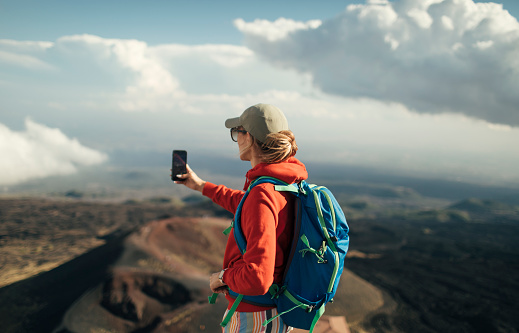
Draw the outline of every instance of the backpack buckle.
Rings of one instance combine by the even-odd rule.
[[[277,292],[270,298],[272,299],[276,299],[285,291],[286,287],[287,286],[283,286],[279,288],[278,288]]]
[[[299,192],[304,195],[306,195],[306,191],[303,188],[302,182],[301,180],[298,184],[297,182],[298,186]]]

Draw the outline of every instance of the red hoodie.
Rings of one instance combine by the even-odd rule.
[[[289,193],[275,191],[273,184],[264,184],[256,186],[251,190],[242,208],[241,219],[241,225],[247,244],[246,254],[242,255],[236,243],[232,232],[229,236],[224,257],[223,268],[227,269],[224,274],[223,279],[232,290],[240,294],[249,295],[262,295],[266,293],[273,282],[281,282],[283,272],[285,267],[293,232],[294,208],[294,199]],[[271,164],[263,163],[259,164],[247,172],[244,190],[248,188],[250,182],[261,176],[271,176],[289,183],[293,183],[306,179],[308,175],[304,164],[293,157],[284,162]],[[228,188],[222,185],[217,185],[207,182],[203,190],[203,194],[228,211],[235,212],[245,192]],[[260,311],[270,308],[260,307],[243,302],[238,306],[237,311],[246,312]],[[231,296],[227,296],[230,308],[234,300]]]

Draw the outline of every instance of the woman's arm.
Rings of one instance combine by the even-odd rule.
[[[187,164],[186,166],[187,174],[177,175],[178,178],[183,179],[180,181],[175,181],[175,183],[184,185],[189,188],[200,192],[205,196],[209,197],[212,201],[219,205],[223,208],[234,214],[244,194],[244,191],[236,190],[228,188],[222,185],[218,185],[202,180]]]

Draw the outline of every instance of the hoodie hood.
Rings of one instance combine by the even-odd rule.
[[[243,189],[246,190],[251,182],[252,181],[262,176],[268,176],[276,178],[290,184],[295,183],[308,178],[308,173],[304,164],[294,157],[292,157],[285,161],[278,163],[260,163],[248,171],[246,175],[247,179]]]

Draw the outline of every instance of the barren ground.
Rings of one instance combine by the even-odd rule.
[[[125,204],[90,203],[77,200],[61,200],[26,199],[0,199],[0,326],[3,332],[218,332],[218,324],[225,305],[222,298],[216,306],[207,306],[207,278],[209,273],[219,269],[225,241],[221,231],[230,221],[230,215],[207,202],[176,206],[166,202],[133,202]],[[519,325],[519,283],[517,278],[519,271],[519,219],[516,212],[505,214],[503,209],[491,211],[473,211],[470,205],[455,207],[464,211],[429,212],[405,217],[349,220],[351,231],[351,247],[335,302],[327,306],[326,314],[338,318],[345,317],[353,332],[517,332]]]

